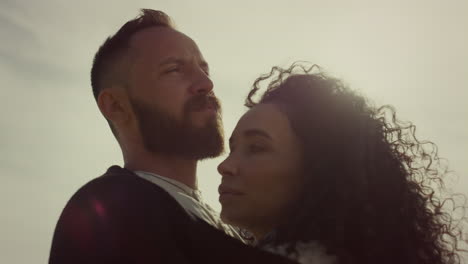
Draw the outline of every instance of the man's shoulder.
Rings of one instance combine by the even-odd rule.
[[[111,165],[104,174],[93,179],[87,183],[79,190],[90,191],[97,189],[118,189],[122,186],[134,187],[137,186],[141,188],[145,188],[143,186],[149,185],[139,177],[133,172],[129,170],[116,165]],[[124,188],[130,191],[134,189],[131,188]]]
[[[51,248],[50,263],[135,263],[139,261],[126,261],[124,257],[145,258],[145,254],[155,254],[164,259],[172,252],[167,243],[174,243],[175,238],[184,240],[178,236],[183,236],[179,230],[189,225],[193,222],[172,197],[159,187],[133,174],[132,172],[113,165],[106,173],[87,183],[76,192],[67,203],[61,214],[56,226]],[[154,250],[158,248],[165,248],[166,254]],[[117,248],[125,248],[124,252],[118,252]],[[107,261],[99,261],[100,257]]]
[[[157,208],[161,210],[171,208],[178,205],[176,201],[164,190],[158,186],[138,176],[131,171],[114,165],[109,168],[104,174],[90,181],[81,187],[70,199],[67,204],[65,210],[69,207],[74,207],[99,208],[104,207],[109,211],[119,211],[124,210],[128,212],[141,211],[148,207]]]
[[[165,196],[168,194],[162,188],[145,180],[138,176],[133,172],[115,165],[113,165],[102,175],[90,181],[81,187],[74,195],[112,195],[123,196],[132,197],[146,195],[150,193],[154,196]]]

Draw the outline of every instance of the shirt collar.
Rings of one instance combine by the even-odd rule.
[[[177,191],[182,191],[187,195],[193,198],[198,201],[202,201],[201,193],[200,191],[196,189],[192,189],[192,188],[176,180],[166,177],[154,173],[143,171],[134,171],[135,173],[150,176],[150,179],[164,185],[169,188],[174,189],[174,188],[179,190]]]

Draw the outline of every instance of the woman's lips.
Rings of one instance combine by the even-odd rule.
[[[230,199],[243,195],[243,193],[237,190],[226,186],[220,185],[218,189],[219,195],[219,201],[222,203]]]
[[[224,194],[226,193],[239,195],[243,193],[237,190],[226,186],[220,185],[218,189],[219,194],[222,195],[220,194]]]

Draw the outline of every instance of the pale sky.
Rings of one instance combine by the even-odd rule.
[[[137,15],[139,8],[162,9],[174,19],[179,29],[195,40],[210,65],[216,93],[223,103],[225,131],[228,137],[244,110],[243,101],[254,79],[275,65],[286,66],[294,60],[305,60],[322,65],[330,74],[341,78],[353,88],[360,91],[377,104],[390,104],[396,107],[398,117],[416,123],[418,138],[431,140],[438,145],[440,156],[449,160],[451,169],[459,176],[447,182],[453,190],[468,195],[468,125],[467,121],[468,111],[468,1],[401,0],[387,1],[364,0],[352,1],[176,1],[53,1],[0,0],[0,87],[2,102],[0,114],[0,207],[0,263],[47,263],[53,230],[62,208],[73,193],[86,182],[102,174],[112,164],[122,165],[120,149],[95,104],[91,90],[89,75],[93,55],[107,36],[114,33],[123,23]],[[200,187],[207,202],[216,209],[220,209],[217,192],[220,176],[215,169],[221,158],[200,163],[198,174]]]

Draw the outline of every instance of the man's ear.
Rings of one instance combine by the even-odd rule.
[[[97,103],[100,110],[104,117],[109,120],[116,124],[119,123],[125,123],[130,119],[131,115],[131,111],[129,102],[126,94],[124,89],[120,89],[116,87],[111,88],[103,89],[100,93],[98,97]]]

